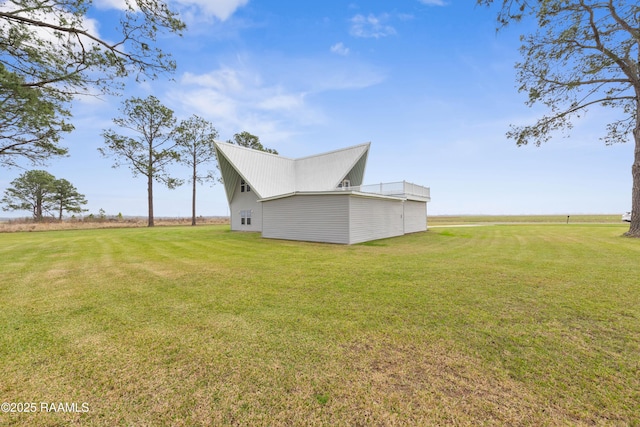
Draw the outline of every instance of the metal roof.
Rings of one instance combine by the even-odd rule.
[[[227,143],[215,142],[215,146],[228,200],[231,201],[239,179],[244,179],[252,188],[260,198],[269,198],[302,191],[333,191],[345,178],[349,179],[352,185],[362,185],[370,143],[362,144],[303,158],[293,159],[243,147]]]

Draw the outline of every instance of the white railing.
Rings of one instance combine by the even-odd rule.
[[[371,193],[392,196],[416,196],[430,199],[430,188],[411,183],[405,181],[396,182],[375,184],[342,188],[345,190],[357,191],[367,193]]]

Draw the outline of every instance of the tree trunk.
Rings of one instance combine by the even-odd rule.
[[[194,152],[193,164],[192,187],[192,226],[196,226],[196,179],[197,175],[196,164],[196,156]]]
[[[632,237],[640,238],[640,112],[637,112],[636,126],[633,132],[635,145],[634,158],[634,162],[632,166],[632,175],[633,179],[632,194],[632,207],[630,227],[629,231],[625,235]]]
[[[153,146],[152,141],[148,141],[148,150],[147,171],[146,175],[148,179],[148,227],[153,227],[154,225],[153,197],[153,177],[154,179],[153,166],[154,159],[153,150]]]
[[[153,199],[153,178],[151,174],[149,174],[148,177],[148,227],[152,227],[154,226],[154,222]]]
[[[42,207],[43,200],[42,199],[42,195],[38,194],[36,198],[36,203],[34,215],[37,222],[41,221],[42,219],[43,212]]]
[[[195,178],[193,182],[192,195],[192,224],[190,225],[195,226],[196,224],[196,183]]]

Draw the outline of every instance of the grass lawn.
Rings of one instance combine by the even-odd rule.
[[[531,223],[544,223],[549,224],[554,223],[565,224],[588,223],[600,223],[621,224],[621,214],[589,215],[580,214],[576,215],[487,215],[479,216],[475,215],[457,216],[429,216],[429,225],[448,225],[471,224],[508,224]]]
[[[36,403],[36,413],[0,412],[0,425],[30,426],[99,425],[107,426],[278,425],[640,425],[640,241],[621,237],[628,227],[622,224],[562,224],[554,223],[435,228],[427,232],[353,246],[326,245],[261,239],[257,234],[231,233],[226,226],[174,227],[59,231],[0,234],[0,402]],[[58,403],[67,403],[70,412],[61,411]]]

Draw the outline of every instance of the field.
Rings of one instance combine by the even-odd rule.
[[[111,217],[79,220],[72,220],[68,219],[61,221],[50,218],[46,221],[36,222],[31,218],[0,219],[0,233],[11,232],[23,232],[63,230],[76,229],[117,228],[130,228],[147,227],[148,224],[147,217],[127,217],[121,218],[110,216]],[[186,225],[191,225],[191,218],[155,218],[155,226]],[[197,225],[228,224],[228,217],[197,217]]]
[[[226,225],[67,230],[0,234],[0,399],[3,403],[0,426],[95,425],[99,426],[286,425],[376,426],[411,425],[640,425],[640,240],[620,237],[629,227],[620,223],[562,222],[532,223],[532,218],[521,223],[463,227],[449,226],[454,220],[433,221],[438,225],[427,232],[353,246],[326,245],[261,239],[256,233],[231,233]]]

